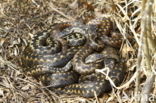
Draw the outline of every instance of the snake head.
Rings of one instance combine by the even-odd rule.
[[[90,44],[89,44],[94,50],[98,52],[103,50],[104,46],[105,46],[103,42],[97,39],[98,40],[95,40],[91,39],[90,42]]]

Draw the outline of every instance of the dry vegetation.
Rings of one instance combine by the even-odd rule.
[[[0,0],[0,102],[7,103],[106,103],[132,103],[136,102],[141,103],[146,103],[146,96],[152,97],[150,102],[152,103],[154,96],[156,102],[156,88],[154,88],[156,85],[155,79],[156,71],[156,1],[152,0],[132,0],[88,0],[88,2],[85,0]],[[127,77],[122,85],[116,89],[109,93],[99,98],[90,98],[88,99],[76,96],[71,96],[63,95],[59,96],[47,89],[39,83],[34,80],[33,78],[25,76],[21,71],[21,69],[18,65],[20,55],[31,38],[32,35],[47,28],[54,23],[57,23],[69,21],[81,21],[81,20],[86,22],[93,18],[102,16],[106,16],[112,18],[112,21],[114,21],[115,26],[114,30],[119,32],[123,35],[124,39],[123,44],[121,48],[121,53],[123,57],[127,60],[128,72]],[[143,98],[138,102],[139,98],[134,97],[141,97],[141,93]],[[132,37],[130,42],[129,37]]]

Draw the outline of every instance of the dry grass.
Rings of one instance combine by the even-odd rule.
[[[146,93],[151,94],[156,98],[156,88],[152,88],[156,83],[154,80],[156,73],[156,7],[156,1],[152,0],[133,0],[88,0],[88,5],[85,1],[87,0],[1,0],[0,3],[0,102],[7,103],[73,103],[118,103],[132,103],[136,102],[141,103],[145,103],[145,98],[142,98],[142,102],[139,102],[136,97],[140,97],[139,93],[146,97]],[[69,96],[63,95],[59,96],[47,89],[39,83],[34,80],[33,78],[25,76],[21,71],[21,68],[18,66],[19,58],[24,48],[27,44],[33,34],[37,32],[47,28],[54,23],[70,21],[82,20],[86,22],[93,18],[102,16],[106,16],[111,18],[114,22],[115,26],[114,30],[119,32],[123,35],[124,39],[123,44],[121,48],[121,53],[122,57],[126,59],[128,68],[128,74],[126,79],[122,86],[118,87],[111,92],[99,98],[90,98],[88,99],[76,96]],[[144,80],[152,75],[152,79],[148,78],[147,79],[149,82],[151,79],[151,83]],[[127,40],[132,36],[132,41]],[[147,86],[149,83],[151,86]]]

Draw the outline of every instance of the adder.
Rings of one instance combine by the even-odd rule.
[[[112,27],[112,22],[107,18],[102,18],[98,19],[95,19],[86,24],[77,23],[65,23],[59,24],[55,27],[36,34],[34,36],[29,44],[24,51],[21,60],[21,65],[25,74],[33,76],[37,79],[43,82],[43,84],[52,88],[62,88],[55,91],[60,92],[71,94],[77,94],[86,97],[94,97],[94,92],[99,95],[111,88],[110,83],[106,80],[104,75],[99,73],[94,72],[96,69],[100,69],[108,64],[112,63],[112,66],[107,66],[111,69],[109,75],[118,86],[122,82],[124,75],[124,68],[120,62],[116,52],[112,54],[106,49],[106,45],[112,47],[117,45],[117,46],[121,43],[121,39],[112,38],[110,34]],[[85,62],[85,58],[94,53],[100,53],[101,57],[95,57],[96,60],[88,63]],[[50,32],[54,30],[56,28],[56,32]],[[106,54],[102,54],[105,50]],[[111,56],[115,54],[115,58]]]

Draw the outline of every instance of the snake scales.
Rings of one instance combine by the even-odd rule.
[[[120,59],[118,55],[117,50],[113,48],[121,44],[121,39],[112,38],[110,34],[112,27],[112,22],[107,18],[102,18],[98,19],[95,19],[86,24],[76,23],[78,22],[72,23],[65,23],[59,24],[53,28],[51,28],[42,32],[35,34],[28,46],[25,49],[21,58],[21,65],[25,74],[33,76],[44,83],[43,84],[50,87],[57,92],[62,93],[73,94],[77,94],[86,97],[94,97],[95,92],[98,96],[107,91],[111,89],[110,83],[106,79],[104,74],[95,72],[95,69],[100,69],[107,66],[110,70],[109,75],[110,77],[116,85],[119,85],[122,81],[124,77],[124,68],[122,63],[120,63]],[[57,87],[59,89],[53,89]]]

